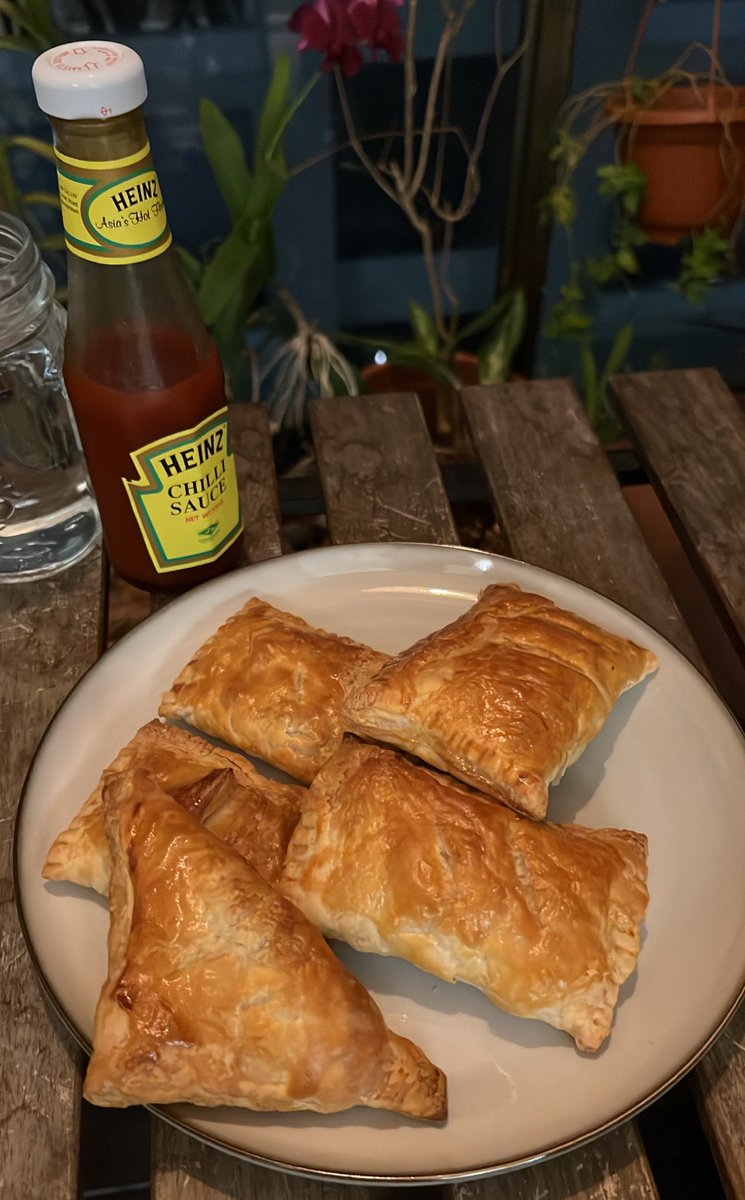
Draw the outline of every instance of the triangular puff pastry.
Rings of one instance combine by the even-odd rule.
[[[103,823],[102,788],[108,773],[127,774],[141,768],[156,779],[162,787],[222,839],[242,853],[268,881],[277,881],[289,838],[299,815],[299,799],[304,789],[263,777],[244,756],[224,749],[186,731],[155,720],[143,726],[109,766],[69,827],[58,835],[50,849],[41,874],[48,880],[63,880],[93,888],[105,896],[109,891],[110,857]]]
[[[484,991],[498,1006],[515,1015],[540,1019],[570,1034],[582,1050],[597,1050],[609,1033],[620,985],[635,968],[647,901],[645,836],[622,830],[595,830],[533,821],[389,750],[348,739],[316,778],[303,800],[303,814],[291,840],[280,887],[321,931],[360,950],[395,955],[449,981],[464,981]]]
[[[88,1100],[104,1106],[185,1101],[211,1106],[227,1104],[262,1110],[331,1112],[357,1105],[386,1108],[415,1117],[438,1120],[446,1116],[445,1078],[417,1046],[389,1031],[371,996],[341,965],[323,939],[298,911],[237,854],[200,826],[147,775],[139,772],[109,777],[103,795],[113,866],[110,896],[109,972],[96,1011],[93,1052],[83,1091]]]
[[[536,819],[546,816],[549,784],[557,782],[604,724],[620,694],[656,668],[658,659],[650,652],[556,606],[552,601],[514,586],[491,585],[464,615],[391,659],[374,678],[354,689],[345,702],[346,729],[362,737],[383,741],[411,753]]]
[[[252,598],[241,610],[226,621],[185,666],[161,702],[160,716],[179,718],[198,729],[258,757],[307,783],[340,744],[343,735],[342,704],[349,689],[382,668],[387,656],[353,640],[312,627],[300,617],[280,611],[259,598]]]

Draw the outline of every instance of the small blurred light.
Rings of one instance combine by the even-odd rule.
[[[375,363],[379,365],[384,365],[387,361],[387,355],[381,348],[375,352],[374,359]]]

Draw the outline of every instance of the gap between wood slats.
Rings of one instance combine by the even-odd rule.
[[[677,533],[735,635],[735,644],[745,658],[745,554],[743,548],[745,525],[745,414],[716,370],[703,370],[651,372],[613,378],[612,386],[624,418],[638,446],[638,452],[666,508]]]

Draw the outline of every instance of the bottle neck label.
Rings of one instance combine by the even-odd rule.
[[[73,158],[56,150],[58,183],[66,244],[70,252],[85,259],[112,265],[130,264],[153,258],[165,250],[172,241],[157,175],[152,165],[149,141],[136,153],[120,159],[94,162]]]
[[[228,409],[223,407],[197,426],[154,441],[130,454],[138,476],[135,480],[122,480],[151,559],[158,573],[165,573],[215,561],[241,535],[242,524],[234,456],[230,440]]]

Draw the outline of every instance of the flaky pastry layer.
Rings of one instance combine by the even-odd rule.
[[[110,860],[103,819],[102,789],[108,774],[129,774],[141,768],[157,780],[161,787],[223,840],[245,856],[267,880],[276,881],[280,873],[288,841],[299,815],[299,800],[304,789],[265,778],[243,756],[211,744],[203,738],[155,719],[142,727],[105,770],[95,788],[67,829],[60,833],[49,850],[42,872],[45,879],[72,882],[108,895]]]
[[[597,1050],[609,1034],[620,986],[634,970],[640,946],[640,926],[646,910],[646,837],[629,831],[534,822],[390,750],[349,739],[321,771],[304,797],[302,815],[291,840],[279,887],[326,936],[343,940],[358,950],[398,956],[448,981],[464,981],[484,991],[496,1005],[515,1015],[539,1019],[570,1034],[582,1050]]]
[[[186,1101],[202,1105],[234,1105],[259,1110],[334,1112],[359,1104],[390,1109],[414,1117],[439,1120],[446,1116],[445,1078],[418,1047],[388,1030],[377,1006],[359,982],[344,969],[320,935],[299,912],[234,851],[199,824],[142,771],[109,776],[102,793],[113,869],[110,896],[109,970],[96,1010],[93,1051],[83,1090],[88,1101],[105,1106]]]
[[[159,710],[161,716],[179,718],[198,729],[223,740],[283,770],[307,784],[340,743],[343,734],[342,707],[347,691],[382,668],[388,656],[350,639],[312,627],[300,617],[280,611],[267,602],[253,597],[240,611],[229,618],[189,661],[164,697]]]
[[[604,724],[620,694],[657,668],[656,656],[628,640],[608,632],[577,615],[557,607],[551,600],[505,584],[486,587],[479,600],[461,617],[394,657],[371,679],[354,688],[345,701],[345,726],[351,732],[396,746],[457,777],[525,814],[541,820],[547,812],[549,785],[557,782]]]

